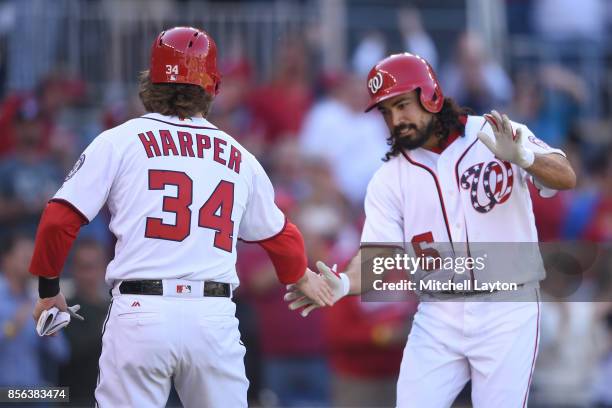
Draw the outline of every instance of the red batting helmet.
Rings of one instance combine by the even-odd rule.
[[[159,34],[152,46],[150,65],[150,77],[152,83],[170,83],[198,85],[211,95],[216,95],[218,92],[221,76],[217,68],[217,55],[216,44],[210,35],[204,31],[189,27],[174,27]]]
[[[436,113],[440,111],[444,101],[444,97],[440,85],[432,68],[427,61],[420,57],[409,53],[391,55],[374,66],[369,73],[367,83],[370,100],[366,113],[382,101],[420,88],[420,97],[421,105],[429,112]]]

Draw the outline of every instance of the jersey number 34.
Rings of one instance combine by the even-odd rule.
[[[177,197],[164,196],[162,207],[163,211],[174,213],[176,218],[175,224],[165,224],[161,218],[147,217],[146,224],[145,237],[150,238],[177,241],[182,241],[190,235],[192,213],[191,209],[193,190],[193,180],[184,172],[164,170],[149,170],[149,190],[164,190],[167,185],[173,185],[177,187]],[[232,252],[234,223],[231,218],[234,201],[234,184],[228,181],[221,180],[209,198],[201,207],[198,214],[198,226],[215,230],[214,246],[228,252]]]

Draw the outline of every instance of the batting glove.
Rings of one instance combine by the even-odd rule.
[[[348,294],[350,286],[349,276],[344,273],[338,274],[336,270],[337,266],[335,264],[331,269],[324,263],[319,260],[316,264],[317,268],[323,279],[325,279],[332,290],[333,294],[333,302],[335,303],[340,299]],[[315,309],[321,307],[312,300],[307,297],[293,285],[287,285],[287,292],[285,295],[283,300],[290,302],[289,309],[294,310],[304,307],[300,314],[304,317],[306,317]]]
[[[521,128],[518,128],[514,135],[510,121],[506,115],[500,115],[497,111],[493,110],[490,114],[485,114],[484,117],[493,130],[494,138],[484,132],[478,132],[477,136],[494,154],[499,159],[513,163],[523,168],[527,168],[531,166],[535,159],[535,152],[524,147],[523,140],[524,136]]]
[[[80,305],[73,305],[75,306],[68,307],[66,312],[61,311],[55,306],[42,312],[39,318],[36,326],[36,330],[39,336],[49,336],[53,335],[70,323],[72,317],[76,318],[80,320],[85,320],[82,316],[77,313],[80,308]]]

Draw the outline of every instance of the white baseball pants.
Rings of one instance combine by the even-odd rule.
[[[114,295],[105,324],[98,385],[95,392],[96,403],[103,408],[132,408],[165,407],[173,381],[184,407],[246,407],[248,383],[244,368],[245,349],[240,340],[238,321],[235,316],[235,305],[230,298],[218,297],[201,297],[185,298],[145,295],[124,295]]]
[[[403,356],[397,387],[397,407],[402,408],[414,407],[423,408],[445,408],[450,406],[468,381],[472,381],[472,403],[475,408],[514,408],[525,407],[536,358],[539,336],[540,306],[538,302],[423,302],[419,305]]]

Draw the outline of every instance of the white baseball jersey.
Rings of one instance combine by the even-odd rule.
[[[403,247],[404,243],[426,247],[432,243],[446,243],[463,245],[453,250],[463,253],[467,252],[466,243],[502,243],[537,242],[537,234],[527,181],[530,176],[525,170],[511,163],[499,160],[476,136],[481,130],[493,136],[492,129],[482,116],[468,116],[464,136],[458,138],[439,154],[420,148],[404,152],[382,165],[369,183],[365,203],[366,220],[361,239],[363,245],[370,243],[392,243]],[[560,150],[551,148],[533,135],[526,126],[512,122],[513,129],[522,128],[526,147],[537,153],[564,153]],[[527,270],[513,271],[513,279],[518,284],[541,280],[544,276],[544,269],[540,267]],[[536,246],[530,246],[536,250],[533,256],[540,260]]]
[[[545,275],[537,245],[520,243],[538,242],[527,181],[528,173],[515,165],[499,160],[476,136],[482,130],[492,135],[492,129],[481,116],[468,116],[464,133],[439,154],[420,148],[405,152],[387,162],[379,169],[370,182],[365,200],[366,220],[362,235],[362,245],[384,243],[417,250],[435,249],[438,242],[452,247],[455,255],[465,256],[483,247],[489,250],[501,249],[507,259],[533,259],[533,267],[517,268],[510,263],[497,262],[476,278],[480,281],[493,281],[500,277],[524,286],[510,296],[512,301],[484,302],[475,297],[456,295],[460,301],[424,301],[419,304],[404,353],[397,386],[397,407],[449,407],[468,381],[472,380],[472,402],[475,407],[525,407],[537,354],[540,316],[537,283]],[[526,147],[537,153],[564,153],[548,146],[537,138],[523,125],[512,123],[514,129],[521,127],[524,135]],[[493,247],[490,242],[514,243]],[[515,249],[519,254],[507,254]],[[531,253],[520,252],[527,248]]]
[[[179,278],[193,280],[211,280],[239,285],[235,269],[236,253],[235,244],[239,237],[247,241],[256,241],[268,238],[282,230],[286,219],[274,202],[274,191],[268,176],[255,158],[233,138],[201,117],[187,120],[150,113],[103,132],[86,149],[54,198],[68,202],[91,221],[106,202],[111,214],[110,229],[117,239],[114,258],[107,267],[106,280],[111,286],[114,280]]]

